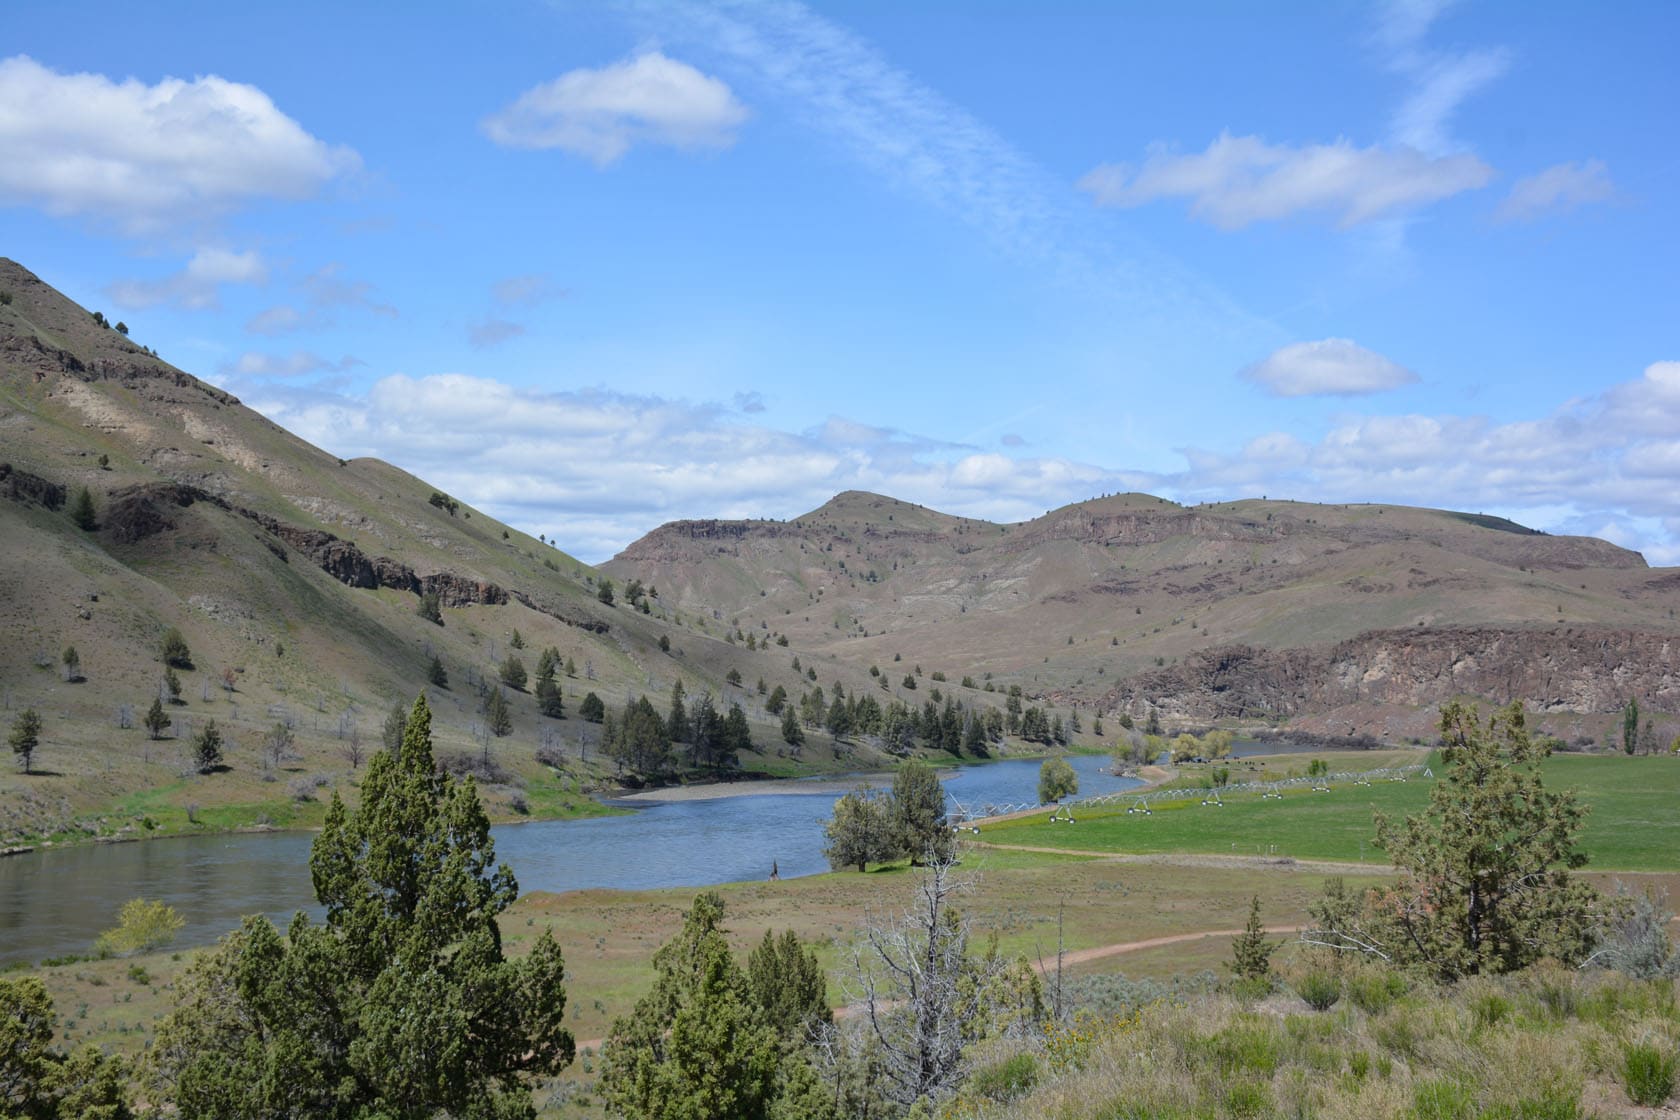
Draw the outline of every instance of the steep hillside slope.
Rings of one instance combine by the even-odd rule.
[[[494,677],[517,631],[527,671],[550,645],[576,668],[560,682],[570,718],[590,689],[612,706],[646,691],[662,706],[673,682],[745,705],[765,755],[745,759],[747,766],[780,771],[814,762],[777,758],[780,736],[751,681],[798,687],[790,650],[758,654],[727,641],[712,612],[671,612],[655,599],[646,613],[598,600],[597,574],[548,543],[524,536],[384,462],[340,459],[291,435],[224,392],[158,359],[11,261],[0,260],[0,635],[0,723],[33,706],[45,720],[37,774],[0,773],[0,837],[46,833],[98,809],[118,828],[139,817],[225,803],[246,806],[242,819],[285,823],[318,814],[317,783],[354,784],[352,735],[366,753],[392,703],[414,699],[437,656],[451,686],[429,688],[444,751],[475,756],[486,774],[507,776],[490,795],[498,811],[558,813],[583,806],[577,791],[613,777],[590,747],[600,730],[575,718],[544,719],[528,691],[511,693],[515,731],[505,739],[486,734],[476,682]],[[192,654],[171,734],[154,743],[139,726],[164,677],[159,641],[171,626],[183,632]],[[228,771],[198,777],[186,757],[189,735],[213,717],[228,739]],[[294,724],[297,756],[277,769],[258,765],[262,739],[280,720]],[[71,516],[84,487],[93,499],[96,527],[80,529]],[[67,681],[61,655],[73,645],[85,680]],[[428,592],[440,601],[442,626],[417,614]],[[535,763],[539,744],[565,763],[557,769]],[[857,687],[869,678],[837,668],[831,674]]]

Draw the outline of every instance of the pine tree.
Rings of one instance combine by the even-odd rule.
[[[79,488],[71,504],[70,515],[72,522],[79,528],[85,531],[91,531],[97,528],[97,517],[93,497],[86,486]]]
[[[8,741],[12,750],[21,760],[26,775],[30,772],[33,756],[39,747],[42,724],[41,718],[33,707],[22,709],[14,719]]]
[[[499,688],[491,688],[488,695],[485,708],[486,721],[492,734],[498,737],[504,737],[512,732],[512,720],[510,707]]]
[[[193,747],[193,755],[196,768],[200,774],[207,774],[222,762],[222,736],[213,719],[209,719],[194,740]]]
[[[1246,980],[1263,980],[1270,974],[1270,959],[1278,944],[1267,940],[1260,919],[1260,900],[1256,894],[1252,897],[1250,913],[1243,932],[1233,941],[1233,960],[1228,966],[1238,978]]]
[[[804,946],[794,931],[787,929],[779,939],[768,928],[762,941],[749,955],[747,967],[748,986],[754,1000],[763,1011],[765,1020],[780,1038],[784,1051],[791,1052],[803,1046],[823,1027],[833,1022],[833,1015],[827,1001],[826,978],[814,951]]]
[[[161,641],[161,653],[162,659],[167,667],[191,670],[194,666],[188,645],[180,630],[172,627],[165,632]]]
[[[155,697],[144,719],[144,725],[153,741],[160,739],[164,730],[168,727],[171,721],[164,711],[162,701]]]
[[[766,1024],[747,979],[733,957],[721,927],[724,908],[721,896],[709,891],[695,899],[680,932],[654,955],[656,977],[652,991],[638,1001],[629,1017],[615,1020],[602,1053],[601,1088],[610,1112],[635,1120],[675,1120],[680,1117],[729,1117],[733,1120],[766,1120],[776,1088],[778,1052],[776,1032]]]
[[[803,744],[805,738],[802,726],[792,706],[783,706],[781,720],[781,733],[785,742],[792,746],[798,747]]]
[[[1624,752],[1629,755],[1635,754],[1638,740],[1640,711],[1636,698],[1630,698],[1626,703],[1623,713],[1622,736]]]
[[[579,706],[579,714],[584,720],[594,723],[602,723],[606,715],[604,703],[595,692],[591,691],[586,693]]]
[[[369,762],[355,811],[335,794],[309,861],[317,899],[327,911],[324,926],[298,914],[284,937],[264,918],[255,917],[196,962],[180,981],[177,1008],[158,1030],[155,1052],[163,1104],[185,1120],[227,1116],[400,1117],[439,1116],[510,1117],[534,1115],[525,1078],[552,1076],[574,1057],[574,1041],[565,1026],[564,966],[559,949],[545,930],[521,961],[506,961],[497,917],[517,898],[517,883],[506,865],[495,866],[493,842],[475,784],[439,773],[432,756],[430,712],[422,696],[409,715],[398,752],[381,751]]]
[[[427,678],[429,683],[438,688],[445,689],[449,688],[449,680],[446,669],[439,656],[434,654],[430,661],[427,672]]]
[[[527,672],[520,658],[516,655],[510,653],[500,667],[499,675],[502,683],[517,691],[523,691],[527,683]]]
[[[673,741],[686,743],[691,741],[693,732],[685,705],[685,691],[681,678],[675,681],[671,692],[670,709],[665,724],[668,737]]]
[[[70,645],[64,649],[61,659],[63,667],[65,681],[69,683],[81,682],[85,679],[81,671],[81,660],[78,652],[74,646]]]

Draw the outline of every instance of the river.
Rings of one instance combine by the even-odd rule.
[[[175,908],[187,922],[174,943],[181,948],[209,944],[237,925],[245,914],[263,913],[282,923],[299,908],[317,915],[307,866],[312,834],[299,832],[196,835],[131,843],[59,847],[0,859],[0,964],[89,951],[98,933],[115,925],[118,909],[130,898],[158,899]],[[826,871],[822,831],[837,796],[828,785],[822,793],[793,792],[666,802],[636,802],[636,812],[619,816],[498,826],[493,831],[498,858],[512,867],[522,891],[566,891],[587,888],[642,889],[704,885],[768,877],[773,864],[784,878]],[[950,803],[975,813],[1035,801],[1039,760],[1013,760],[963,767],[942,774]],[[1140,783],[1108,773],[1108,756],[1071,756],[1083,797],[1121,791]]]

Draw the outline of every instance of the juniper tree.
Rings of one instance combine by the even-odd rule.
[[[946,818],[944,790],[931,766],[918,759],[910,759],[902,763],[895,774],[889,805],[891,830],[898,853],[910,855],[913,866],[925,861],[948,858],[952,844],[952,837]]]
[[[1270,974],[1270,959],[1278,944],[1267,940],[1260,918],[1260,898],[1256,895],[1252,897],[1250,913],[1243,932],[1234,941],[1232,946],[1233,960],[1228,966],[1239,979],[1250,980],[1263,980]]]
[[[144,719],[144,725],[151,739],[156,740],[160,739],[164,730],[168,727],[171,721],[164,711],[161,699],[155,697]]]
[[[409,714],[398,750],[377,752],[364,775],[358,809],[349,810],[335,792],[309,861],[315,894],[327,914],[319,926],[299,912],[283,937],[267,919],[255,916],[187,970],[175,1009],[156,1032],[153,1100],[186,1120],[214,1117],[462,1117],[509,1118],[534,1116],[525,1076],[552,1076],[573,1058],[575,1043],[563,1023],[565,999],[562,955],[546,929],[523,960],[505,960],[498,917],[517,897],[517,883],[506,865],[495,865],[489,826],[471,777],[458,781],[438,772],[433,760],[430,712],[422,695]]]
[[[214,719],[209,719],[193,741],[193,754],[195,767],[200,774],[208,774],[221,763],[223,739]]]
[[[85,531],[91,531],[97,528],[97,517],[93,497],[86,486],[79,488],[72,502],[69,515],[76,526]]]
[[[166,631],[161,640],[161,655],[166,667],[190,670],[194,667],[193,662],[187,642],[179,629],[171,627]],[[174,691],[179,692],[178,688]]]
[[[34,708],[26,707],[14,718],[8,741],[12,751],[21,761],[25,774],[30,772],[33,756],[39,747],[42,724],[41,718]]]

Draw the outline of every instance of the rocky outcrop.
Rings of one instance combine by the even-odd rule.
[[[354,544],[327,531],[290,524],[265,514],[233,504],[224,498],[200,488],[181,483],[136,485],[114,493],[106,520],[107,533],[118,543],[132,543],[178,526],[170,511],[204,501],[254,522],[283,548],[273,549],[278,557],[289,562],[285,547],[297,551],[341,583],[360,589],[393,588],[419,595],[436,593],[442,605],[456,607],[472,604],[505,605],[509,599],[508,592],[495,583],[444,571],[419,576],[410,566],[387,556],[370,557]]]
[[[1436,705],[1455,696],[1472,695],[1500,704],[1515,699],[1536,712],[1605,713],[1619,711],[1630,695],[1659,710],[1680,710],[1680,638],[1626,629],[1567,628],[1535,629],[1464,628],[1367,632],[1327,650],[1268,650],[1247,646],[1220,647],[1195,653],[1173,666],[1140,674],[1120,683],[1103,698],[1102,708],[1144,714],[1151,708],[1182,720],[1208,721],[1231,718],[1286,718],[1353,705],[1412,707]]]
[[[30,473],[16,469],[9,463],[0,463],[0,495],[12,501],[40,505],[50,510],[62,509],[67,496],[65,487]]]

